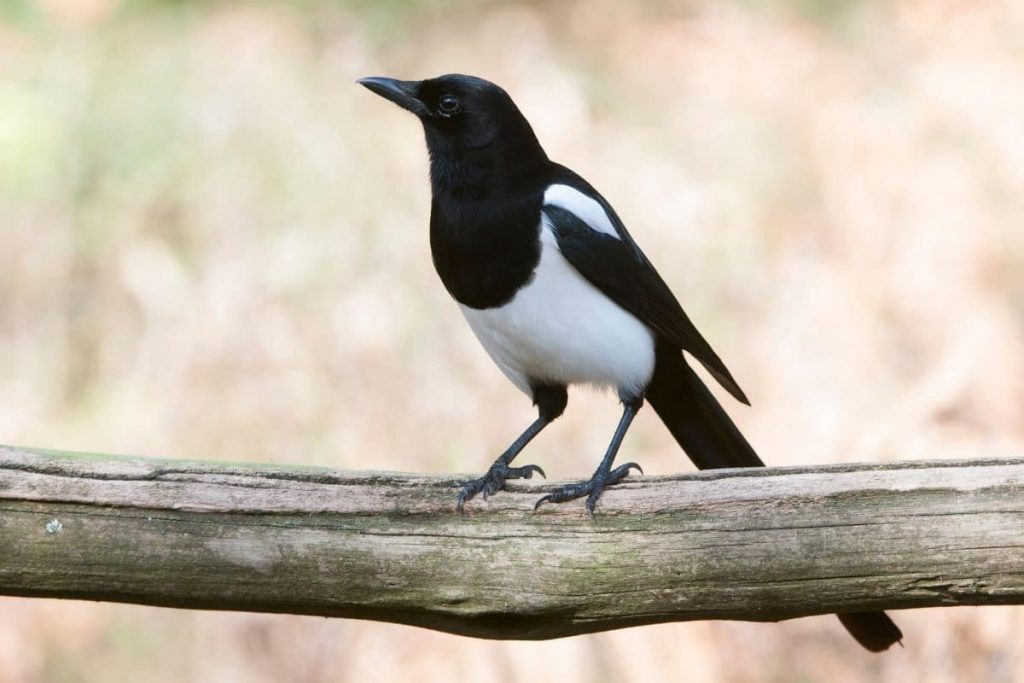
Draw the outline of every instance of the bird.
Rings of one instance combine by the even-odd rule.
[[[604,456],[588,481],[559,486],[539,499],[534,507],[584,498],[591,515],[604,489],[643,469],[635,462],[613,465],[629,426],[646,401],[697,468],[760,467],[765,465],[690,364],[691,357],[736,400],[749,406],[749,400],[731,373],[698,330],[607,200],[579,174],[549,159],[527,119],[504,89],[482,78],[457,73],[422,80],[368,77],[356,82],[418,117],[425,133],[432,196],[429,229],[430,249],[436,272],[485,350],[504,375],[534,403],[538,416],[480,477],[466,482],[456,495],[458,512],[471,497],[496,495],[508,481],[545,474],[537,464],[512,466],[513,459],[567,408],[569,385],[586,385],[614,390],[624,409]],[[882,651],[903,638],[898,626],[882,611],[837,615],[856,640],[870,651]]]

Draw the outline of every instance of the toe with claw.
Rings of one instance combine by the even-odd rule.
[[[637,463],[631,462],[619,466],[607,472],[597,471],[589,481],[562,486],[539,499],[535,505],[534,510],[537,510],[544,502],[559,503],[587,496],[586,507],[589,513],[593,515],[597,501],[605,487],[616,484],[628,475],[631,469],[636,469],[642,474],[643,470]]]
[[[531,479],[535,472],[546,479],[543,469],[536,465],[527,465],[513,468],[502,462],[496,462],[483,476],[465,483],[460,490],[457,499],[457,511],[462,512],[464,503],[478,494],[482,495],[485,500],[492,494],[504,488],[506,480],[515,479]]]

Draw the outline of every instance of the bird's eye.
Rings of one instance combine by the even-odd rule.
[[[460,99],[454,95],[449,93],[441,96],[438,103],[438,107],[439,113],[443,116],[451,116],[461,111],[462,105]]]

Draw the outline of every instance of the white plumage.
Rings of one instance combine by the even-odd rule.
[[[594,230],[621,239],[600,203],[576,189],[565,184],[552,184],[545,190],[543,205],[556,206],[572,212]]]
[[[532,279],[504,306],[483,310],[460,306],[473,331],[490,356],[509,379],[528,395],[532,395],[529,379],[565,384],[585,384],[616,389],[620,395],[638,396],[651,378],[654,367],[654,335],[643,323],[612,301],[580,275],[559,251],[556,238],[546,218],[541,217],[541,257]],[[568,207],[566,202],[559,205],[578,214],[578,205]],[[591,202],[605,215],[596,202],[573,190],[578,196]]]

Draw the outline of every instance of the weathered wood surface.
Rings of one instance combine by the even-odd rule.
[[[454,512],[456,478],[447,477],[96,456],[74,456],[0,447],[0,594],[107,600],[176,607],[302,613],[397,622],[479,637],[541,639],[649,623],[701,619],[777,620],[813,614],[883,608],[1024,603],[1024,459],[929,462],[756,470],[725,470],[668,477],[633,477],[605,493],[592,519],[580,504],[549,505],[534,513],[532,504],[551,484],[544,482],[512,483],[510,492],[469,503],[463,516]]]

